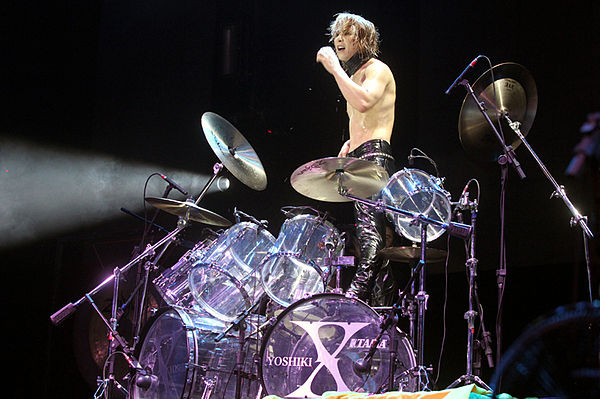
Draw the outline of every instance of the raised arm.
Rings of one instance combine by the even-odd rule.
[[[333,75],[339,88],[347,102],[361,113],[365,112],[372,108],[382,97],[388,84],[391,80],[391,72],[385,64],[378,62],[373,62],[366,68],[364,76],[360,84],[356,83],[346,74],[341,65],[334,50],[330,47],[322,47],[317,54],[317,62],[320,62],[329,73]]]

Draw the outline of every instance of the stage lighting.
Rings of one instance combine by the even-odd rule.
[[[200,193],[211,176],[182,170],[175,170],[158,165],[135,163],[111,156],[55,147],[41,146],[35,143],[0,136],[0,169],[1,173],[0,210],[0,248],[55,235],[68,230],[107,221],[122,214],[121,208],[138,211],[144,208],[144,189],[146,196],[162,196],[169,184],[165,178],[169,179],[188,193],[188,197]],[[227,190],[230,184],[226,177],[219,177],[206,194]],[[169,194],[173,199],[185,200],[186,196],[173,188]]]

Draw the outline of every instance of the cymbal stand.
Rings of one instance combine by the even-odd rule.
[[[483,102],[480,102],[477,97],[468,81],[465,79],[458,83],[465,87],[489,125],[493,131],[497,139],[503,150],[504,155],[499,161],[499,163],[508,163],[513,166],[522,180],[526,177],[517,159],[513,148],[509,145],[507,146],[503,137],[498,131],[496,127],[487,114]]]
[[[592,238],[593,234],[587,224],[587,218],[579,213],[567,196],[565,191],[564,186],[558,184],[556,180],[553,177],[527,141],[519,128],[520,126],[520,122],[514,121],[511,120],[506,112],[502,112],[503,117],[506,119],[511,128],[527,148],[540,167],[544,174],[552,184],[555,190],[552,194],[551,198],[561,198],[571,213],[572,214],[571,223],[572,226],[579,225],[584,233],[584,238]]]
[[[468,206],[471,210],[471,225],[472,227],[469,247],[469,259],[465,262],[469,272],[469,284],[468,311],[463,315],[467,322],[467,343],[466,366],[466,373],[449,385],[448,388],[453,388],[463,383],[468,384],[475,383],[479,386],[486,389],[491,390],[477,375],[473,374],[473,362],[475,323],[475,319],[478,313],[475,309],[476,293],[476,281],[478,260],[475,256],[475,230],[478,204],[476,199],[472,202],[469,202]]]
[[[199,205],[200,202],[203,198],[212,184],[216,179],[224,167],[222,163],[216,163],[213,167],[213,174],[209,180],[208,181],[195,202],[195,205]]]

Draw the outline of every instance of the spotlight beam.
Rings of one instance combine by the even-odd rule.
[[[210,176],[183,170],[177,170],[161,166],[127,161],[112,156],[54,147],[42,147],[38,144],[0,136],[0,221],[0,249],[58,234],[76,228],[94,225],[118,217],[123,207],[137,212],[144,208],[144,187],[147,180],[146,195],[162,196],[167,183],[161,178],[148,179],[154,172],[168,177],[189,193],[197,193],[205,187]],[[209,188],[208,193],[223,191],[230,187],[227,178],[220,178]],[[184,199],[179,191],[173,190],[172,194],[175,198]]]

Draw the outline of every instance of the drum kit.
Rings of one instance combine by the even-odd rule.
[[[103,381],[105,392],[116,392],[136,399],[219,398],[259,398],[269,395],[291,398],[316,398],[326,391],[350,391],[376,393],[396,390],[412,392],[427,389],[427,373],[423,357],[426,304],[425,277],[426,261],[440,261],[445,253],[426,245],[445,233],[463,239],[474,239],[473,226],[452,221],[452,202],[440,179],[417,169],[402,169],[390,177],[382,167],[365,160],[342,157],[323,158],[303,164],[292,173],[290,183],[295,190],[308,198],[332,202],[359,202],[387,215],[397,233],[413,242],[413,246],[384,249],[380,254],[388,259],[415,261],[411,276],[396,303],[385,311],[377,311],[365,302],[343,292],[340,282],[340,269],[354,265],[354,257],[344,256],[345,239],[327,215],[307,207],[285,212],[287,217],[276,238],[267,229],[267,223],[235,209],[236,223],[198,205],[224,168],[250,188],[260,191],[266,188],[267,178],[259,158],[252,147],[235,127],[219,115],[208,112],[202,116],[202,128],[210,146],[219,159],[213,168],[213,174],[196,200],[179,201],[150,196],[145,200],[156,209],[178,217],[177,226],[76,302],[68,304],[50,317],[57,325],[86,301],[93,306],[107,327],[110,344],[109,354],[122,353],[131,369],[127,384],[120,384],[111,372]],[[144,263],[143,290],[152,285],[167,305],[145,322],[143,334],[131,345],[119,334],[117,320],[119,280],[132,266]],[[161,256],[191,222],[227,228],[219,233],[212,231],[189,250],[173,265],[151,279]],[[93,295],[113,283],[113,309],[109,320],[95,305]],[[408,295],[413,295],[416,306],[411,311],[411,330],[408,335],[397,327],[398,316],[407,314],[404,304]],[[477,204],[466,199],[461,205],[476,214]],[[468,366],[466,382],[477,381]],[[470,266],[474,276],[476,261],[473,253]],[[263,310],[265,301],[273,306],[271,310]]]

